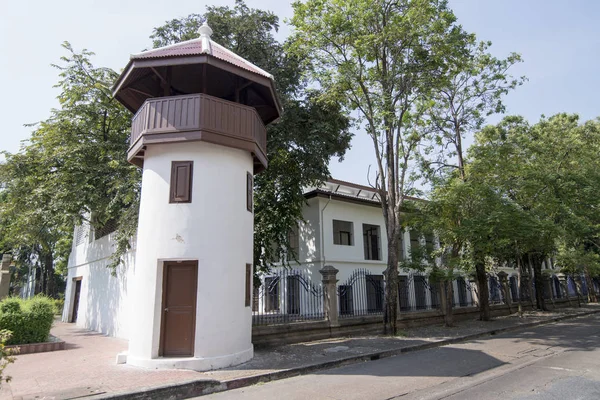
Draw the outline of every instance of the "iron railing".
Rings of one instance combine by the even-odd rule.
[[[499,279],[495,276],[490,274],[488,277],[489,287],[489,304],[502,304],[504,300],[502,294],[502,286]]]
[[[383,315],[383,310],[385,289],[383,275],[374,274],[364,268],[355,270],[345,282],[337,287],[339,314],[339,318],[346,318],[355,316],[376,315]]]
[[[323,298],[323,288],[321,283],[312,282],[308,275],[296,270],[281,270],[262,277],[260,287],[254,289],[254,298],[252,310],[253,318],[253,325],[266,325],[324,319]]]

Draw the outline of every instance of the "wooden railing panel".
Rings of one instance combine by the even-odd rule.
[[[179,96],[151,99],[147,100],[133,118],[132,122],[131,145],[135,143],[141,135],[204,130],[253,141],[266,153],[266,130],[257,113],[253,108],[206,95],[195,95]]]

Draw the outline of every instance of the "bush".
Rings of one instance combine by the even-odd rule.
[[[8,298],[0,302],[0,331],[5,329],[12,332],[12,337],[7,341],[7,345],[18,344],[39,343],[47,341],[54,317],[55,305],[54,300],[44,296],[37,296],[31,299],[25,300],[14,298]]]
[[[54,305],[55,309],[54,311],[56,315],[62,315],[63,310],[64,306],[64,299],[60,298],[62,299],[54,299]]]
[[[0,303],[0,313],[3,313],[20,312],[21,310],[22,299],[14,297],[9,297]]]
[[[10,338],[12,334],[9,330],[0,330],[0,384],[4,381],[9,382],[12,378],[9,376],[3,376],[3,371],[7,366],[15,361],[15,357],[12,356],[18,353],[18,348],[14,348],[6,349],[5,345]]]

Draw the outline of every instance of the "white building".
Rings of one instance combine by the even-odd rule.
[[[292,267],[310,280],[314,287],[319,287],[322,278],[319,270],[325,265],[331,265],[338,269],[339,287],[350,285],[358,270],[365,270],[376,291],[382,280],[387,258],[385,227],[381,209],[373,190],[367,187],[331,179],[323,187],[306,189],[305,195],[307,202],[303,210],[304,222],[300,222],[295,246],[298,250],[298,264],[292,261]],[[114,277],[108,267],[114,246],[111,232],[99,238],[88,224],[75,228],[72,252],[69,259],[66,298],[63,321],[75,321],[77,326],[124,338],[130,338],[132,316],[137,310],[132,308],[132,284],[137,255],[135,246],[128,254]],[[432,306],[432,295],[426,291],[427,278],[401,271],[401,282],[413,285],[400,294],[402,306],[407,309],[426,309]],[[433,238],[425,238],[405,231],[403,239],[403,254],[408,254],[411,245],[433,243]],[[471,292],[466,290],[463,298],[455,282],[456,303],[472,304]],[[291,289],[281,287],[277,296],[282,303],[285,299],[284,291]],[[261,301],[259,308],[264,310],[263,299],[255,299],[255,315],[257,300]],[[340,308],[348,297],[341,293]],[[380,304],[370,304],[367,308],[377,310]],[[197,233],[190,232],[184,240]],[[226,279],[215,275],[214,280]],[[360,297],[355,293],[354,300]],[[178,242],[174,238],[173,245]]]
[[[373,188],[333,179],[321,186],[305,190],[306,203],[303,209],[303,222],[298,223],[298,231],[291,234],[292,247],[297,253],[297,261],[290,261],[291,269],[277,268],[262,277],[263,286],[253,291],[251,303],[253,325],[258,325],[323,319],[323,292],[321,270],[327,264],[337,269],[337,287],[338,313],[341,318],[383,314],[383,273],[386,267],[387,253],[384,218]],[[134,267],[138,256],[135,246],[129,253],[114,277],[107,267],[114,245],[111,233],[98,238],[88,224],[75,229],[73,247],[68,266],[68,278],[63,321],[74,321],[80,327],[127,339],[131,337],[139,308],[131,284],[135,278]],[[440,301],[435,284],[430,286],[427,273],[400,270],[399,294],[400,312],[424,311],[439,308]],[[459,278],[453,282],[455,307],[468,307],[476,305],[475,284],[467,279]],[[433,236],[426,237],[414,232],[404,232],[401,257],[408,255],[413,245],[437,246]],[[497,278],[492,274],[489,280],[490,302],[501,303],[502,297]],[[512,299],[516,299],[516,271],[511,268],[503,268],[510,277]],[[562,297],[556,278],[549,289],[555,298]],[[245,290],[238,288],[220,289],[240,296],[236,301],[241,302]],[[206,276],[213,282],[230,279],[223,276]],[[569,296],[575,296],[574,283],[569,281]],[[182,237],[185,241],[199,234],[191,231]],[[220,309],[209,296],[200,296],[207,302]],[[552,275],[554,267],[549,259],[545,267]],[[228,249],[224,248],[219,251],[225,253]],[[208,288],[199,289],[208,292]]]

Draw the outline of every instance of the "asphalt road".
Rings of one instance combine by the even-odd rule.
[[[579,400],[600,400],[600,315],[593,315],[522,331],[495,336],[462,344],[447,346],[329,370],[307,375],[201,397],[206,400],[243,399],[281,399],[285,400],[304,399],[387,399],[415,400],[420,399],[475,400],[502,399],[536,400],[541,399]]]

